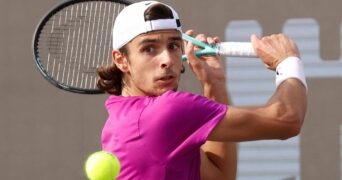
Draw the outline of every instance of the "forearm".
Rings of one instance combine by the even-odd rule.
[[[282,83],[267,104],[263,106],[245,108],[233,107],[229,108],[225,118],[214,130],[209,139],[217,141],[246,141],[266,139],[286,139],[295,136],[300,132],[301,126],[305,117],[307,103],[306,100],[306,90],[300,81],[291,78]]]
[[[227,90],[225,80],[218,80],[215,82],[202,83],[203,89],[203,95],[208,98],[220,103],[230,105],[231,103],[230,95],[229,94]]]
[[[201,179],[204,180],[208,179],[209,180],[213,179],[222,180],[236,180],[237,164],[237,152],[236,143],[226,143],[214,141],[207,141],[202,147],[202,155],[201,160],[202,158],[201,169]]]
[[[277,103],[278,105],[276,110],[275,111],[279,117],[279,121],[286,122],[290,122],[302,124],[304,120],[307,108],[307,98],[306,89],[299,80],[291,78],[292,79],[288,79],[283,83],[279,86],[276,92],[268,102],[267,104],[270,105]]]
[[[301,125],[306,113],[307,99],[306,95],[307,91],[307,85],[304,72],[304,67],[302,62],[299,58],[295,57],[289,57],[282,61],[276,68],[276,83],[277,89],[274,95],[267,104],[271,104],[277,102],[281,105],[281,109],[278,110],[283,114],[293,117],[293,119],[297,119]]]
[[[300,81],[292,78],[288,79],[280,85],[274,95],[268,102],[265,108],[264,108],[257,114],[261,115],[264,114],[264,119],[270,119],[270,123],[262,123],[265,125],[260,128],[259,134],[260,132],[261,138],[259,139],[285,139],[290,138],[299,134],[303,122],[306,114],[307,102],[306,89]]]
[[[264,114],[270,114],[270,118],[273,118],[278,126],[279,130],[274,134],[276,138],[285,139],[293,136],[299,133],[303,122],[305,117],[307,105],[307,99],[306,95],[307,91],[307,86],[305,78],[304,67],[302,62],[299,58],[294,56],[291,56],[286,58],[277,65],[276,70],[276,85],[277,89],[274,95],[268,102],[266,106],[269,112]]]

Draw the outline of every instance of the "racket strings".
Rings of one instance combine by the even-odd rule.
[[[40,35],[38,43],[38,51],[41,63],[52,78],[57,81],[71,87],[86,89],[96,89],[96,70],[99,65],[111,64],[112,34],[111,30],[116,16],[126,5],[117,5],[116,3],[103,1],[89,1],[75,4],[63,9],[53,16],[46,23]]]
[[[83,24],[81,20],[79,22],[80,25],[78,29],[77,38],[77,45],[76,49],[80,49],[76,54],[76,59],[80,56],[82,55],[83,51],[83,45],[82,47],[84,35],[84,31],[81,30],[84,29],[84,22]],[[81,68],[81,63],[78,63],[77,70],[75,71],[77,72],[73,71],[73,76],[71,77],[75,77],[77,78],[73,78],[72,85],[74,85],[74,83],[77,85],[79,81],[80,72]],[[84,16],[83,12],[84,4],[81,4],[80,11],[80,17],[82,17]],[[76,75],[74,74],[75,72],[76,74]],[[79,57],[81,58],[83,57]]]

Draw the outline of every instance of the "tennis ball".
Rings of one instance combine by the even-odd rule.
[[[93,180],[115,180],[118,175],[120,171],[120,163],[118,159],[112,154],[108,152],[103,151],[99,151],[90,155],[87,159],[85,163],[85,171],[88,178],[88,179]]]

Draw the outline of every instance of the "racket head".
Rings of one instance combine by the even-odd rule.
[[[58,88],[75,93],[88,94],[101,94],[105,92],[97,88],[96,83],[97,74],[96,69],[98,66],[111,64],[112,38],[112,28],[116,17],[123,8],[132,3],[125,0],[68,0],[52,8],[40,21],[35,31],[32,44],[33,53],[36,66],[45,79]]]

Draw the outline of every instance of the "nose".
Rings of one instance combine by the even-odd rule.
[[[160,65],[162,69],[166,69],[172,67],[174,59],[174,58],[170,52],[166,50],[162,52],[161,56]]]

